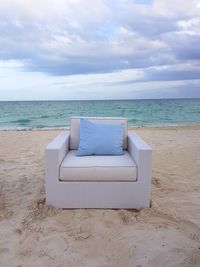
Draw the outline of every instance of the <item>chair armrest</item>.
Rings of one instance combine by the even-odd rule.
[[[69,133],[67,132],[61,132],[53,141],[48,144],[45,150],[45,171],[46,181],[48,178],[48,181],[56,178],[56,176],[59,180],[59,167],[62,161],[67,153],[69,149]]]
[[[144,179],[149,179],[149,181],[151,181],[150,176],[151,178],[151,174],[152,154],[152,149],[149,145],[145,143],[143,139],[138,136],[137,134],[133,133],[129,134],[128,135],[128,150],[131,156],[134,160],[136,162],[138,169],[138,178],[142,177]]]

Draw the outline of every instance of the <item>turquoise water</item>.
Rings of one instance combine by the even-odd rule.
[[[168,100],[123,100],[89,101],[38,101],[0,102],[0,130],[12,130],[19,129],[17,130],[40,128],[61,128],[69,126],[69,120],[71,116],[120,116],[128,118],[129,124],[131,126],[165,125],[179,125],[200,124],[200,99],[184,99]]]

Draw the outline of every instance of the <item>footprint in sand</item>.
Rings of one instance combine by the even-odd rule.
[[[0,254],[2,254],[8,252],[9,252],[9,248],[0,248]]]

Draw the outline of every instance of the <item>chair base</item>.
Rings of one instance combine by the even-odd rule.
[[[128,209],[135,209],[146,208],[150,207],[150,191],[137,181],[137,182],[86,182],[66,182],[60,181],[55,184],[46,188],[46,204],[59,208],[66,208],[70,209],[79,208],[106,208],[119,209],[123,208]]]

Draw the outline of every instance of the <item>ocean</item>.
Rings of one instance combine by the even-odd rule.
[[[0,130],[23,130],[57,128],[65,128],[69,127],[70,116],[118,116],[127,118],[130,126],[149,126],[172,125],[183,125],[200,124],[200,99],[158,99],[156,100],[102,100],[80,101],[4,101],[0,102]]]

